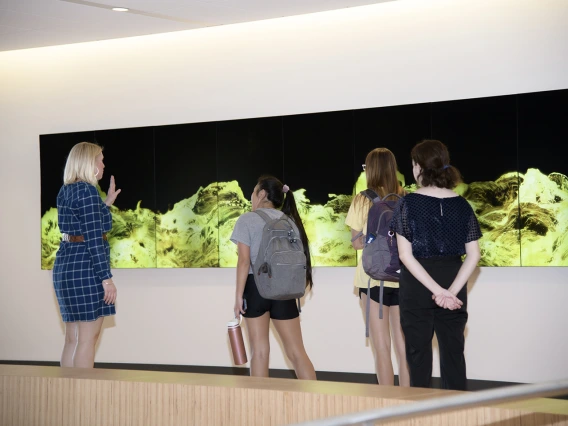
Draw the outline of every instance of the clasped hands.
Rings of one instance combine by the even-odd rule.
[[[433,294],[432,298],[438,306],[445,309],[454,310],[459,309],[463,306],[463,302],[459,299],[452,293],[449,290],[443,289],[437,294]]]

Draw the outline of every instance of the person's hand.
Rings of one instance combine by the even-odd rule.
[[[356,249],[363,249],[365,246],[365,239],[366,237],[363,233],[356,241],[357,245]]]
[[[461,308],[464,303],[460,300],[448,290],[443,289],[436,294],[432,294],[432,298],[438,306],[445,309],[454,310]]]
[[[446,309],[452,310],[459,309],[460,306],[458,302],[462,302],[461,301],[457,301],[452,298],[452,297],[445,294],[440,294],[436,295],[433,295],[432,297],[436,304],[440,307]]]
[[[234,310],[235,318],[239,318],[241,314],[247,313],[243,306],[243,298],[241,294],[240,296],[236,296],[235,301]]]
[[[104,295],[104,301],[107,305],[114,304],[116,301],[117,295],[117,291],[116,287],[113,282],[112,279],[108,279],[103,281]]]
[[[115,201],[118,195],[121,191],[121,189],[116,190],[115,181],[114,176],[110,176],[110,183],[109,187],[105,201],[105,204],[110,207]]]

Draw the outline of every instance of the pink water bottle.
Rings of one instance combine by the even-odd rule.
[[[235,365],[241,365],[247,362],[246,348],[245,347],[241,328],[240,323],[242,320],[242,315],[240,319],[236,318],[228,322],[228,333],[232,352]]]

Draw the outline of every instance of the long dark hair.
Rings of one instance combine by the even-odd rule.
[[[365,171],[367,184],[367,188],[371,189],[377,193],[381,198],[388,194],[393,193],[403,196],[405,192],[398,181],[397,174],[397,164],[395,156],[389,149],[380,147],[374,149],[367,154],[365,161]],[[362,207],[361,202],[370,205],[370,200],[359,194],[354,200],[356,208]]]
[[[292,190],[289,189],[285,194],[283,190],[284,186],[281,181],[273,176],[267,175],[263,175],[258,179],[257,186],[257,193],[261,190],[266,190],[267,198],[273,204],[275,208],[279,209],[293,220],[298,228],[306,257],[306,286],[313,287],[311,260],[309,245],[309,241],[296,205],[295,199]]]
[[[420,186],[433,186],[441,188],[454,189],[462,180],[459,170],[450,164],[450,156],[446,145],[438,140],[427,140],[422,141],[415,145],[411,152],[411,157],[413,161],[421,167],[420,182]]]

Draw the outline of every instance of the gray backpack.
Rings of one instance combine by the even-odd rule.
[[[306,287],[306,257],[301,239],[292,226],[292,220],[285,214],[274,220],[263,211],[255,210],[258,215],[266,222],[263,231],[258,255],[252,268],[255,281],[260,294],[264,299],[283,300],[299,299],[304,295]]]

